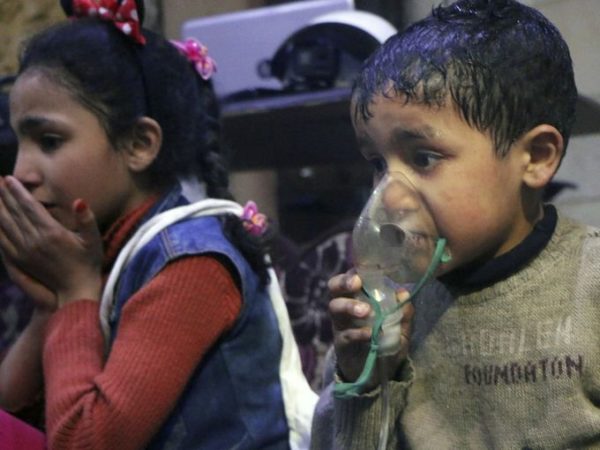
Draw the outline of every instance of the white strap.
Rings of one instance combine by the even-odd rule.
[[[302,371],[299,353],[293,334],[287,310],[275,272],[269,268],[270,283],[268,289],[273,308],[277,318],[282,340],[282,351],[279,371],[285,410],[290,430],[290,446],[292,450],[304,450],[310,447],[310,430],[313,413],[318,397],[311,388]],[[142,247],[161,231],[170,225],[186,218],[227,214],[242,215],[243,207],[235,202],[227,200],[206,199],[191,204],[171,209],[155,216],[141,226],[120,252],[110,273],[104,289],[100,305],[100,323],[107,343],[110,335],[109,319],[113,307],[115,288],[122,269]]]
[[[300,356],[292,330],[288,313],[275,272],[269,268],[270,281],[269,288],[269,294],[276,314],[283,343],[279,371],[286,414],[290,431],[290,446],[292,450],[307,450],[310,446],[310,436],[313,414],[319,396],[311,388],[302,370]]]
[[[139,250],[161,231],[172,224],[189,217],[195,217],[231,213],[239,216],[244,209],[234,201],[210,199],[206,199],[197,202],[168,210],[153,217],[140,227],[120,252],[112,268],[103,291],[100,306],[100,320],[102,331],[107,341],[110,335],[109,319],[113,307],[115,290],[116,285],[122,270]]]

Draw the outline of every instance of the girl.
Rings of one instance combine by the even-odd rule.
[[[276,285],[261,248],[261,220],[250,210],[245,211],[246,222],[235,215],[192,216],[203,203],[191,203],[203,189],[210,198],[228,199],[227,176],[221,160],[217,108],[209,78],[214,65],[201,45],[191,42],[175,46],[155,34],[140,29],[135,1],[78,1],[63,5],[68,14],[81,17],[47,30],[30,41],[22,56],[19,75],[11,93],[11,122],[20,142],[13,176],[0,181],[0,249],[12,276],[37,302],[41,318],[16,346],[29,346],[9,361],[13,379],[4,386],[17,385],[16,374],[32,372],[41,353],[43,364],[47,438],[51,448],[137,449],[142,448],[301,448],[307,445],[308,425],[316,397],[300,377],[301,371],[280,300],[270,298]],[[13,393],[0,387],[7,403],[20,404],[35,392],[37,378],[28,376],[27,388]],[[305,401],[289,401],[289,378]]]

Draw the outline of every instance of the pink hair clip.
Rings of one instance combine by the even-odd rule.
[[[267,217],[263,214],[258,212],[258,209],[256,203],[252,201],[248,201],[244,207],[243,212],[241,218],[243,221],[244,228],[251,234],[255,236],[263,235],[267,227]]]
[[[101,20],[112,22],[119,30],[139,44],[145,44],[146,40],[142,33],[137,7],[135,0],[124,0],[120,3],[116,0],[73,0],[72,4],[74,17],[96,17]]]
[[[209,56],[207,47],[202,44],[197,40],[193,38],[189,38],[184,41],[171,40],[170,42],[191,62],[194,64],[195,69],[204,80],[209,80],[217,70],[216,62]]]

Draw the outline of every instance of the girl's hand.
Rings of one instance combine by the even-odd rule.
[[[41,311],[50,313],[57,309],[58,305],[58,302],[55,294],[42,284],[27,274],[20,270],[4,257],[3,258],[4,265],[9,276],[14,283],[20,287],[33,302],[36,309]]]
[[[362,372],[369,349],[371,336],[372,316],[372,309],[368,303],[352,298],[360,293],[362,285],[360,278],[354,271],[350,271],[345,274],[338,275],[330,279],[328,285],[332,299],[329,305],[329,310],[332,318],[335,348],[339,373],[346,382],[354,382]],[[387,377],[392,378],[396,372],[400,363],[406,358],[414,309],[410,302],[403,307],[403,316],[401,320],[401,345],[397,354],[386,357]],[[376,370],[369,384],[372,388],[379,383],[379,377]],[[398,293],[398,300],[403,301],[407,299],[408,293],[404,291]]]
[[[81,199],[73,201],[72,212],[75,225],[74,232],[66,228],[51,216],[47,210],[36,200],[18,180],[13,177],[0,178],[0,251],[20,283],[22,287],[40,298],[48,300],[49,296],[43,294],[44,288],[55,295],[59,306],[76,299],[99,299],[101,292],[102,241],[92,212]]]

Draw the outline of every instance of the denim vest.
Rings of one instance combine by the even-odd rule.
[[[169,262],[181,256],[209,253],[217,253],[228,259],[236,269],[240,279],[243,298],[241,311],[232,329],[220,338],[213,348],[209,350],[191,377],[176,406],[149,446],[150,449],[201,449],[205,450],[244,449],[288,449],[288,426],[285,415],[279,376],[279,366],[282,343],[276,318],[266,291],[259,288],[257,277],[243,257],[223,235],[219,219],[213,217],[200,217],[175,223],[158,234],[138,252],[122,271],[115,295],[115,305],[110,317],[111,341],[118,337],[118,324],[121,311],[126,301]],[[169,194],[153,208],[145,220],[165,210],[188,203],[178,189]]]

